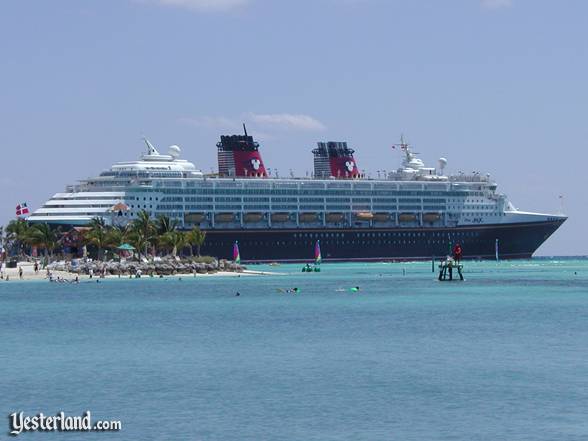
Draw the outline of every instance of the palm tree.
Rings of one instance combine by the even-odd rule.
[[[53,229],[46,223],[39,224],[35,224],[29,229],[27,241],[32,245],[45,249],[45,256],[49,255],[51,260],[53,256],[53,253],[59,242],[59,229]]]
[[[159,215],[156,221],[157,235],[163,235],[170,232],[175,231],[177,228],[179,223],[177,219],[172,219],[168,216],[164,215]]]
[[[10,221],[6,228],[6,241],[12,244],[17,247],[18,252],[19,256],[24,256],[25,252],[25,246],[28,242],[29,231],[31,227],[29,226],[28,222],[23,219],[18,219]]]
[[[179,223],[176,219],[173,219],[168,216],[164,215],[158,215],[155,223],[156,229],[156,237],[154,241],[157,247],[164,247],[170,243],[164,239],[165,235],[176,230]]]
[[[177,254],[178,250],[182,250],[185,246],[187,242],[185,233],[178,231],[170,231],[161,236],[161,241],[172,248],[172,256],[175,258]]]
[[[198,227],[194,227],[191,231],[186,234],[186,243],[190,246],[190,250],[191,256],[193,255],[192,246],[196,246],[197,254],[200,258],[200,251],[201,247],[204,243],[206,238],[206,232],[202,231]]]
[[[146,256],[148,246],[156,237],[156,228],[147,211],[142,210],[137,214],[137,218],[133,220],[131,227],[133,244],[137,250],[139,255],[139,260],[141,257],[141,251],[144,250]],[[140,242],[141,246],[137,246]]]
[[[129,233],[128,239],[130,244],[134,246],[137,252],[139,260],[141,260],[142,254],[142,250],[146,250],[149,244],[149,238],[145,237],[141,230],[134,230]]]
[[[4,226],[0,226],[0,267],[2,262],[5,255],[5,252],[7,256],[8,246],[8,239],[6,235],[5,234],[5,230]]]
[[[6,238],[4,234],[5,233],[4,226],[0,226],[0,249],[5,248],[7,244],[6,242]]]
[[[130,232],[128,227],[115,226],[107,230],[106,243],[109,248],[116,248],[123,244],[127,239]]]
[[[84,241],[93,245],[96,246],[98,253],[98,260],[103,261],[103,250],[108,244],[108,232],[105,220],[99,217],[95,217],[90,221],[89,226],[90,230],[85,234]]]

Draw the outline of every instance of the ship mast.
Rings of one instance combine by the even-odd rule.
[[[143,139],[147,147],[147,155],[159,155],[159,153],[157,150],[145,136]]]
[[[414,158],[414,153],[411,151],[410,146],[405,140],[403,134],[401,134],[400,141],[400,143],[396,144],[392,144],[393,149],[394,148],[398,148],[397,147],[403,151],[405,155],[405,160],[407,163]]]

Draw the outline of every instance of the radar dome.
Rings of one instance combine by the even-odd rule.
[[[181,151],[180,147],[176,145],[173,145],[169,147],[168,154],[174,158],[178,158],[180,156],[181,152]]]
[[[445,168],[445,167],[447,164],[447,159],[443,157],[442,156],[439,160],[439,165],[441,169]]]

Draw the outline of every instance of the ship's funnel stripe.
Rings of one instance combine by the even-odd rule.
[[[319,142],[317,148],[313,150],[314,158],[314,175],[318,178],[326,178],[330,177],[341,178],[360,178],[360,173],[353,155],[354,151],[348,147],[346,142]]]
[[[219,175],[224,176],[249,177],[266,177],[267,173],[260,153],[258,149],[259,145],[255,142],[251,136],[234,135],[230,136],[221,136],[221,142],[217,144],[218,148],[218,153]]]

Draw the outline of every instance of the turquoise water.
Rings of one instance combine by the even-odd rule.
[[[561,260],[489,263],[466,263],[466,282],[438,283],[429,263],[397,264],[324,264],[322,273],[302,274],[299,266],[253,267],[287,275],[225,278],[113,280],[75,285],[50,284],[46,282],[0,283],[0,411],[54,414],[62,410],[74,416],[91,409],[94,419],[122,420],[123,430],[117,433],[50,434],[26,433],[15,439],[150,440],[582,440],[588,439],[588,261]],[[280,293],[278,288],[300,287],[299,295]],[[356,294],[348,289],[357,284],[362,289]]]

